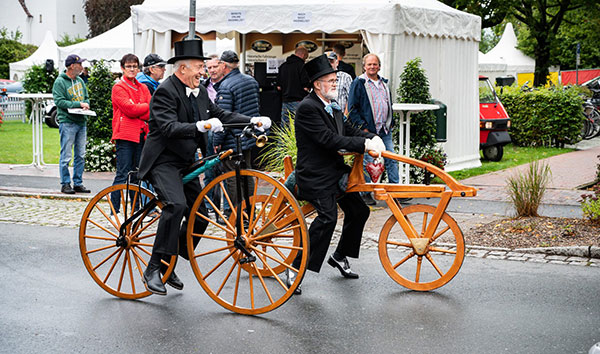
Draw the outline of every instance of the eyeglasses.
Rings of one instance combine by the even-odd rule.
[[[319,80],[317,81],[325,82],[331,85],[335,84],[337,83],[337,79],[332,79],[328,80]]]
[[[139,68],[139,66],[135,65],[125,65],[124,68],[128,70],[134,70]]]

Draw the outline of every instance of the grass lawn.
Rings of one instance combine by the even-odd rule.
[[[32,162],[32,124],[24,123],[20,121],[8,121],[0,125],[0,163],[13,164],[28,164]],[[59,130],[55,128],[50,128],[45,124],[43,124],[43,154],[44,162],[50,164],[58,164],[60,151]]]
[[[448,173],[458,180],[508,168],[528,163],[532,161],[546,158],[557,155],[574,151],[574,149],[541,147],[520,147],[509,144],[504,147],[504,155],[501,161],[495,162],[487,161],[481,158],[482,166],[474,168],[450,172]]]

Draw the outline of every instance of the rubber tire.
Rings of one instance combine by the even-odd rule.
[[[487,146],[482,149],[483,155],[486,160],[497,162],[501,160],[503,156],[503,146],[501,145],[490,145],[492,146]]]
[[[58,128],[59,126],[59,124],[57,118],[57,109],[54,109],[51,113],[49,117],[45,117],[45,122],[48,127],[53,128]]]

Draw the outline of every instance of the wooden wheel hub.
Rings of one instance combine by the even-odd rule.
[[[409,238],[410,241],[416,254],[420,256],[424,255],[427,251],[428,249],[429,239],[427,238]]]

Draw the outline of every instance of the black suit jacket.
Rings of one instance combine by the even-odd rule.
[[[343,149],[353,152],[363,153],[366,138],[373,138],[375,134],[363,131],[344,121],[342,111],[334,111],[334,118],[325,111],[325,105],[313,91],[301,101],[297,108],[295,119],[295,129],[297,149],[297,157],[296,176],[299,194],[302,199],[312,200],[322,196],[338,193],[338,182],[342,175],[350,169],[344,162],[343,156],[339,155],[338,150]]]
[[[206,133],[202,133],[197,130],[196,123],[198,119],[194,116],[190,100],[186,95],[185,86],[175,75],[171,75],[157,88],[151,100],[150,106],[149,133],[141,155],[139,177],[145,178],[160,155],[167,150],[181,162],[193,162],[196,150],[199,146],[206,156]],[[244,122],[249,122],[250,118],[241,114],[224,111],[210,101],[205,86],[199,85],[200,94],[193,99],[198,107],[199,120],[206,120],[210,118],[219,118],[223,123]]]

